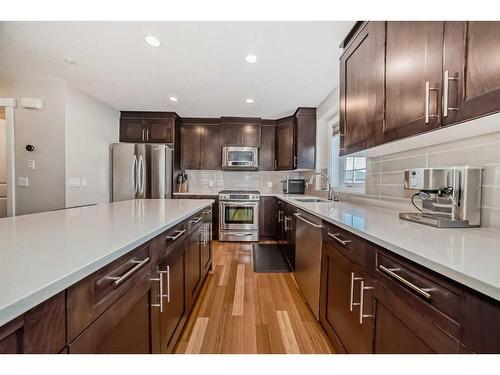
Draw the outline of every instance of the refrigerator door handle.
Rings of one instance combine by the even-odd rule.
[[[140,194],[142,195],[144,194],[145,182],[146,175],[145,172],[145,164],[144,159],[142,155],[140,155],[141,169],[141,181]]]
[[[135,194],[137,194],[137,188],[138,190],[137,181],[137,157],[138,156],[134,155],[134,159],[132,164],[132,168],[131,175],[133,185],[134,193]]]

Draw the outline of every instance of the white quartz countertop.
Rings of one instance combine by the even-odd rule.
[[[399,212],[395,210],[350,202],[330,202],[308,203],[295,201],[296,196],[289,196],[282,194],[276,194],[275,196],[291,204],[387,249],[449,278],[500,301],[500,230],[491,228],[439,229],[399,219]]]
[[[153,200],[148,199],[117,202],[107,204],[5,218],[0,219],[0,327],[20,315],[87,276],[192,215],[199,210],[211,205],[214,201],[209,199]]]

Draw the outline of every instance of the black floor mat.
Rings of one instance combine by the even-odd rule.
[[[253,266],[254,272],[259,273],[282,273],[291,272],[289,265],[285,257],[277,244],[254,244],[252,250],[253,262]]]

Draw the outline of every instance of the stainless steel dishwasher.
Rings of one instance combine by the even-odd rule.
[[[322,220],[303,211],[299,210],[295,215],[297,217],[296,224],[296,246],[295,269],[294,276],[300,290],[317,319],[319,319],[319,300],[320,278],[321,260],[322,238]]]

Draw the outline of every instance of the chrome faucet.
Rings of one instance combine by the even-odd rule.
[[[308,182],[308,186],[313,183],[313,178],[317,175],[319,175],[325,178],[328,184],[327,189],[328,187],[328,200],[339,201],[339,195],[334,190],[329,177],[325,174],[321,172],[314,172],[310,177]]]

